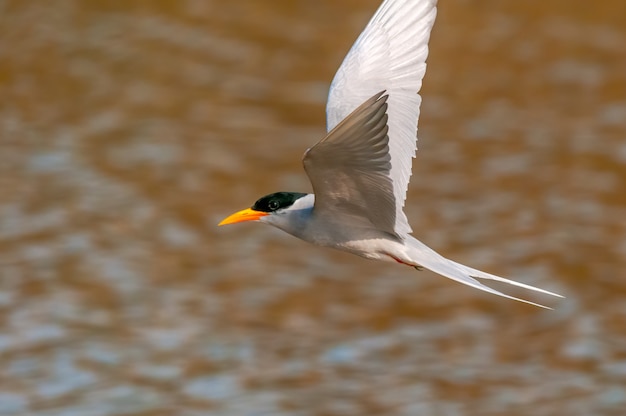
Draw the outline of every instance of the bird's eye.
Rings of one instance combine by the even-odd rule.
[[[275,200],[272,200],[268,202],[268,207],[273,211],[279,208],[279,202]]]

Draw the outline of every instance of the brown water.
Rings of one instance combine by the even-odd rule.
[[[567,295],[567,300],[533,297],[556,308],[549,312],[482,293],[431,274],[312,247],[261,224],[216,228],[219,219],[252,203],[257,197],[276,190],[310,190],[299,160],[303,151],[323,135],[326,89],[344,54],[377,6],[378,0],[121,2],[0,1],[0,415],[137,415],[622,415],[626,406],[626,8],[621,0],[521,2],[442,0],[424,86],[419,148],[406,208],[416,236],[452,259]]]

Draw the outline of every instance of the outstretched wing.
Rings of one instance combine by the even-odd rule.
[[[354,231],[372,228],[395,236],[395,202],[393,185],[389,175],[391,170],[387,131],[387,96],[380,92],[363,103],[342,121],[324,138],[305,153],[303,160],[304,167],[311,182],[315,196],[315,215],[340,222],[345,229]]]
[[[429,38],[436,14],[436,0],[385,0],[370,21],[350,50],[336,74],[331,85],[327,105],[327,130],[330,131],[357,107],[377,92],[385,90],[388,95],[388,129],[391,170],[390,174],[395,202],[395,233],[402,236],[412,232],[403,210],[408,185],[411,174],[412,162],[417,146],[417,127],[421,98],[418,93],[425,73]]]

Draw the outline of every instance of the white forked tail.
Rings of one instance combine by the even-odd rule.
[[[472,287],[497,295],[543,308],[548,309],[553,309],[546,306],[526,300],[507,295],[481,283],[478,279],[487,279],[501,282],[550,295],[563,298],[563,296],[549,291],[532,286],[507,279],[477,270],[450,260],[442,256],[418,240],[410,236],[406,236],[405,243],[409,250],[407,254],[411,259],[420,265],[430,270],[443,276]]]

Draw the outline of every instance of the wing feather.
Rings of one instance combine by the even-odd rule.
[[[343,120],[323,139],[305,153],[303,160],[304,167],[311,182],[315,195],[314,216],[323,217],[330,223],[339,223],[347,229],[361,232],[365,229],[381,231],[395,236],[395,204],[393,184],[389,176],[391,167],[389,155],[387,117],[386,113],[388,96],[380,92],[366,101]]]
[[[331,85],[327,106],[327,128],[329,132],[357,107],[378,91],[386,90],[388,95],[388,123],[389,149],[391,161],[391,176],[395,201],[395,233],[402,236],[412,231],[403,210],[404,203],[412,168],[412,159],[415,155],[417,143],[417,125],[421,100],[419,93],[425,72],[429,38],[436,14],[436,0],[385,0],[381,5],[348,53],[336,74]]]

